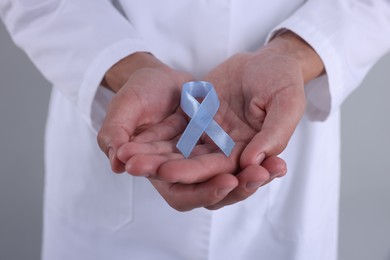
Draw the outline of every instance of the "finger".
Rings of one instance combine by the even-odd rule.
[[[230,205],[246,199],[257,191],[257,189],[265,184],[270,179],[270,175],[268,171],[263,167],[259,165],[250,165],[237,175],[236,176],[239,182],[238,186],[234,189],[222,200],[217,203],[205,208],[213,210],[221,208],[227,205]]]
[[[156,178],[156,173],[159,167],[164,163],[171,160],[178,160],[184,158],[180,154],[174,153],[170,153],[166,154],[137,154],[130,158],[126,163],[125,170],[130,174],[134,176],[143,176],[151,178]]]
[[[125,143],[129,141],[133,134],[137,124],[138,118],[140,114],[138,100],[131,95],[121,95],[117,94],[111,102],[102,126],[98,134],[97,139],[100,149],[110,158],[111,167],[113,171],[118,173],[124,171],[124,165],[117,157],[117,149]]]
[[[131,142],[122,146],[118,152],[118,157],[122,162],[126,164],[125,169],[129,174],[136,176],[144,176],[154,178],[160,178],[162,177],[157,175],[157,171],[161,165],[169,161],[183,159],[183,155],[177,152],[177,150],[175,146],[176,142],[172,142],[164,141],[166,142],[142,143],[135,143]],[[215,147],[210,145],[198,145],[198,146],[195,152],[198,154],[210,153],[215,151]]]
[[[223,173],[234,173],[236,170],[238,165],[237,159],[242,148],[237,144],[229,157],[226,157],[221,151],[217,150],[214,153],[207,150],[216,148],[214,146],[206,145],[204,146],[200,145],[205,152],[204,154],[196,155],[188,159],[184,159],[169,161],[161,165],[157,172],[157,178],[170,182],[178,182],[188,184],[198,182],[202,182],[209,179],[218,174]]]
[[[129,133],[120,127],[115,128],[106,126],[99,131],[97,139],[100,147],[102,151],[106,154],[110,161],[112,172],[120,173],[124,171],[124,164],[118,159],[116,154],[118,149],[123,143],[128,142],[129,138]]]
[[[265,168],[269,173],[271,178],[278,178],[284,176],[287,172],[287,166],[285,161],[279,157],[275,156],[271,156],[267,158],[261,163],[261,166]]]
[[[174,140],[170,141],[162,141],[146,143],[140,143],[132,141],[127,143],[126,143],[119,148],[117,154],[118,159],[122,162],[125,163],[132,157],[137,154],[159,154],[176,153],[177,149],[176,148],[176,142],[177,141]]]
[[[185,116],[181,113],[178,112],[171,115],[160,123],[156,125],[154,125],[149,128],[145,130],[140,134],[134,137],[133,141],[138,142],[148,142],[161,141],[170,140],[174,138],[183,132],[188,122]]]
[[[276,178],[279,178],[285,176],[287,172],[287,166],[285,161],[280,158],[275,156],[272,156],[268,158],[262,163],[262,166],[266,169],[267,169],[270,174],[270,176],[269,180],[265,182],[262,186],[266,185],[271,182]]]
[[[297,87],[290,87],[282,90],[270,101],[266,108],[266,115],[262,126],[260,132],[255,135],[244,150],[240,159],[240,164],[242,168],[244,168],[251,164],[255,164],[260,165],[259,160],[262,156],[263,153],[265,157],[280,154],[285,148],[299,122],[303,115],[305,106],[304,90]]]
[[[188,211],[195,208],[204,207],[215,204],[226,196],[232,190],[238,185],[238,181],[232,174],[221,174],[214,177],[206,182],[195,184],[168,183],[163,181],[151,179],[150,180],[156,189],[171,207],[179,211]]]
[[[223,207],[229,205],[233,204],[246,199],[252,195],[257,191],[259,187],[266,185],[272,181],[275,178],[281,177],[285,175],[287,170],[285,161],[281,158],[274,156],[265,159],[261,166],[257,165],[250,165],[237,175],[236,176],[239,181],[239,185],[233,190],[222,200],[214,205],[205,208],[212,210],[215,210]]]

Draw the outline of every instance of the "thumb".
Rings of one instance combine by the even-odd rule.
[[[271,99],[266,106],[266,111],[264,121],[259,132],[256,134],[245,148],[241,156],[240,161],[241,167],[246,167],[252,164],[260,165],[264,158],[271,156],[275,156],[281,153],[286,147],[299,122],[303,115],[305,108],[305,96],[303,89],[297,88],[290,88],[284,89],[274,96]]]
[[[102,126],[97,136],[97,141],[101,150],[106,154],[110,161],[112,171],[118,173],[124,172],[125,168],[124,163],[119,160],[117,156],[117,152],[120,147],[131,139],[137,126],[141,108],[136,96],[132,95],[125,95],[119,91],[114,97],[111,102]]]

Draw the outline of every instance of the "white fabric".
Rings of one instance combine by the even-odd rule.
[[[211,259],[331,260],[336,258],[339,184],[339,108],[342,102],[358,85],[369,69],[390,48],[390,2],[383,0],[300,0],[248,1],[218,0],[154,0],[132,1],[83,0],[0,0],[0,14],[15,42],[25,51],[40,70],[54,85],[46,133],[46,176],[43,260],[154,259]],[[236,52],[252,51],[263,45],[267,39],[284,29],[290,29],[305,39],[319,54],[324,62],[327,74],[306,85],[308,103],[307,112],[282,156],[287,162],[289,169],[287,176],[274,181],[243,202],[215,211],[199,209],[181,214],[170,208],[145,179],[113,174],[105,157],[96,144],[96,135],[112,93],[100,87],[99,83],[107,69],[120,59],[136,51],[149,51],[173,68],[188,71],[200,78],[212,68]]]

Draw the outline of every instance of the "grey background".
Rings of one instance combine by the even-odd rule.
[[[43,142],[44,128],[50,90],[50,85],[34,67],[25,55],[13,45],[1,22],[0,25],[0,260],[34,260],[40,257],[42,202],[44,177],[43,160]],[[340,210],[340,227],[339,256],[340,260],[390,260],[390,172],[389,168],[390,126],[390,86],[390,55],[386,55],[369,74],[359,90],[353,93],[342,107],[342,180]]]

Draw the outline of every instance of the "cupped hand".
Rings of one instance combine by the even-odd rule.
[[[237,54],[220,65],[205,78],[214,84],[221,101],[221,107],[215,119],[242,148],[239,160],[241,170],[253,165],[260,165],[264,158],[280,154],[286,147],[305,110],[304,80],[302,70],[298,63],[295,59],[267,48],[265,48],[256,53],[250,54]]]
[[[97,137],[98,143],[101,149],[109,157],[112,170],[118,173],[124,171],[124,164],[117,157],[117,151],[119,147],[129,142],[134,136],[153,125],[157,124],[163,121],[171,115],[176,110],[180,100],[181,85],[192,78],[188,74],[176,71],[163,64],[151,55],[146,53],[138,53],[132,55],[121,61],[116,65],[109,72],[105,82],[108,87],[117,92],[110,103],[105,119]]]

